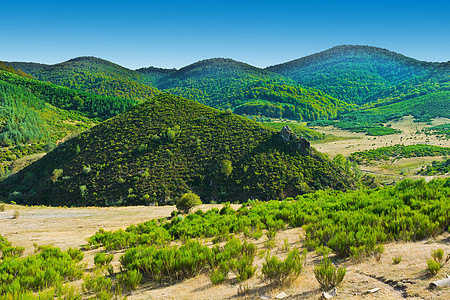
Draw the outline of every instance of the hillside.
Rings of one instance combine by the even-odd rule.
[[[340,113],[349,110],[352,106],[325,94],[318,90],[302,87],[291,80],[270,72],[239,62],[230,59],[216,58],[201,61],[183,68],[159,79],[158,86],[161,90],[188,98],[215,108],[223,109],[232,108],[236,114],[259,115],[276,118],[280,117],[303,120],[314,120],[320,118],[326,119],[335,117]]]
[[[107,119],[120,113],[137,104],[137,101],[127,98],[123,98],[104,96],[89,93],[75,90],[30,78],[13,74],[13,73],[0,70],[0,81],[6,82],[12,85],[29,91],[39,98],[52,105],[62,109],[75,111],[79,112],[87,117],[94,118]]]
[[[266,199],[282,198],[315,190],[331,188],[343,190],[354,187],[354,181],[350,175],[312,148],[303,147],[299,151],[298,144],[293,142],[286,144],[281,138],[278,131],[236,115],[221,112],[189,100],[164,94],[98,125],[61,145],[37,162],[17,174],[0,183],[1,197],[14,197],[16,202],[31,204],[62,205],[128,205],[157,203],[165,203],[190,190],[200,195],[205,202],[229,199],[243,201],[252,198]]]
[[[291,80],[271,72],[229,59],[218,58],[200,61],[178,70],[149,67],[133,71],[104,60],[92,57],[79,57],[66,62],[49,66],[29,63],[7,63],[12,66],[23,69],[40,80],[47,81],[74,89],[105,95],[131,98],[140,101],[152,97],[159,92],[156,88],[169,93],[185,97],[214,108],[224,109],[231,108],[238,114],[259,115],[270,117],[282,117],[294,119],[314,120],[318,118],[333,118],[352,107],[317,90],[302,87]]]
[[[28,63],[12,62],[7,64],[17,68],[19,68],[30,74],[41,81],[46,81],[73,89],[102,95],[127,98],[141,101],[160,93],[154,86],[154,81],[149,77],[142,73],[127,69],[118,65],[102,59],[93,57],[78,57],[59,64],[51,65],[47,65]]]
[[[34,93],[24,86],[8,83],[11,82],[18,82],[30,80],[13,74],[22,74],[11,69],[12,73],[0,70],[0,177],[8,173],[8,167],[17,159],[23,156],[47,151],[59,141],[68,135],[82,131],[94,125],[93,121],[86,118],[75,112],[69,112],[55,107],[46,102],[46,98],[38,93]],[[1,79],[10,79],[5,81]]]
[[[364,104],[369,101],[377,100],[384,91],[390,90],[389,94],[382,94],[382,98],[391,97],[396,94],[397,89],[401,90],[400,83],[411,82],[421,83],[432,73],[442,68],[448,70],[448,64],[422,62],[385,49],[367,46],[360,46],[344,45],[335,47],[325,51],[275,66],[268,67],[267,70],[278,73],[294,80],[299,84],[319,89],[332,96],[350,103]],[[415,87],[408,84],[410,90]],[[404,93],[403,89],[399,94]]]

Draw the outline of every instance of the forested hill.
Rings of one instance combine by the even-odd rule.
[[[14,195],[17,202],[29,204],[72,205],[124,205],[147,204],[155,202],[165,203],[188,191],[192,191],[200,195],[204,201],[232,199],[244,201],[250,198],[257,198],[261,200],[281,198],[327,188],[343,190],[355,187],[353,176],[312,148],[298,146],[296,142],[285,143],[278,131],[237,115],[216,110],[190,100],[164,94],[152,99],[98,125],[63,144],[29,167],[0,183],[0,196]]]
[[[293,81],[278,74],[229,59],[214,59],[204,60],[185,67],[179,70],[154,68],[142,68],[135,71],[124,68],[110,62],[95,57],[80,57],[63,63],[50,66],[46,65],[27,63],[8,63],[9,65],[21,68],[40,80],[47,81],[74,89],[91,92],[98,94],[131,98],[138,101],[150,98],[159,92],[156,89],[185,97],[207,105],[214,108],[224,109],[231,108],[236,114],[259,115],[270,117],[281,117],[304,120],[309,120],[334,118],[340,113],[349,110],[351,106],[318,90],[303,87]]]
[[[335,47],[325,51],[285,63],[266,68],[266,70],[275,72],[290,78],[302,85],[317,88],[332,96],[345,101],[361,104],[380,98],[370,96],[388,90],[392,93],[396,93],[396,87],[402,83],[416,81],[421,82],[426,80],[431,74],[431,81],[436,82],[437,78],[433,77],[433,73],[440,69],[448,72],[448,63],[432,63],[419,61],[388,50],[375,47],[345,45]],[[390,94],[384,94],[383,97],[390,97]]]
[[[259,115],[277,118],[281,117],[304,120],[314,120],[320,118],[332,118],[351,108],[351,106],[316,89],[304,88],[288,78],[239,62],[230,59],[216,58],[198,62],[171,73],[165,77],[161,77],[158,81],[158,87],[162,90],[191,99],[215,108],[224,109],[231,108],[236,114]]]
[[[154,86],[154,81],[148,76],[142,73],[122,67],[113,63],[99,58],[91,57],[78,57],[65,62],[53,65],[13,62],[7,64],[21,69],[42,81],[46,81],[73,89],[102,95],[129,98],[140,101],[152,97],[160,92]]]

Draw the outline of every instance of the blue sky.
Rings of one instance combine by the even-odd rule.
[[[377,1],[324,1],[320,0],[300,1],[170,1],[81,1],[4,1],[1,6],[0,29],[2,40],[0,47],[0,61],[28,61],[52,64],[80,56],[94,56],[103,58],[132,69],[149,66],[169,68],[179,68],[202,59],[217,57],[227,57],[261,67],[277,64],[322,51],[337,45],[347,44],[370,45],[385,48],[420,60],[431,61],[450,61],[450,1],[409,1],[405,0]]]

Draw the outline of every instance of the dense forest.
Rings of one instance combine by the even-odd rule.
[[[448,74],[448,65],[436,63],[421,62],[387,50],[375,47],[346,45],[335,47],[325,51],[285,63],[267,68],[267,70],[275,72],[292,79],[302,85],[317,88],[334,97],[350,103],[362,104],[382,98],[391,97],[399,90],[404,94],[405,90],[401,84],[405,82],[426,81],[421,78],[427,78],[437,70],[444,68]],[[389,94],[379,94],[389,90]],[[409,84],[403,84],[410,87],[416,88]]]
[[[0,81],[6,82],[15,86],[28,90],[37,97],[42,99],[46,102],[61,109],[79,111],[84,115],[91,118],[107,119],[120,113],[137,104],[137,101],[127,98],[107,97],[75,90],[49,83],[13,74],[12,73],[0,70]]]
[[[192,101],[168,95],[161,95],[120,115],[98,125],[61,145],[30,167],[0,183],[3,197],[17,197],[16,202],[32,204],[97,205],[125,205],[165,203],[190,190],[196,192],[206,201],[220,201],[231,198],[241,201],[251,198],[275,199],[327,188],[344,190],[355,187],[355,180],[347,170],[335,164],[312,148],[300,147],[298,142],[285,143],[279,135],[279,131],[230,113],[218,111]]]
[[[138,101],[142,101],[159,93],[159,92],[154,86],[154,82],[149,78],[141,73],[130,70],[108,61],[93,57],[80,57],[55,65],[46,65],[27,63],[8,63],[13,67],[22,69],[41,81],[47,81],[58,85],[67,87],[71,89],[93,93],[106,96],[128,98]]]
[[[8,173],[8,168],[13,161],[23,156],[47,151],[68,135],[78,133],[91,127],[96,123],[90,120],[76,112],[70,112],[53,106],[47,102],[48,98],[38,93],[34,93],[24,85],[16,84],[18,82],[36,82],[39,86],[40,82],[31,79],[20,72],[12,72],[9,68],[8,72],[0,71],[0,178]]]

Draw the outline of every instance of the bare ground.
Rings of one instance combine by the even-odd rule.
[[[68,208],[28,207],[7,205],[6,210],[0,213],[0,233],[16,245],[25,246],[25,255],[34,252],[33,242],[39,245],[51,244],[65,250],[71,247],[82,248],[86,243],[86,238],[92,235],[100,228],[107,230],[114,230],[155,218],[168,217],[175,208],[173,206],[151,207],[140,206],[136,207],[96,208]],[[378,262],[374,257],[361,262],[333,259],[337,265],[347,267],[347,273],[343,283],[338,290],[337,299],[450,299],[450,287],[432,290],[428,288],[430,281],[445,278],[445,273],[450,273],[450,266],[445,266],[437,276],[431,278],[426,271],[426,264],[432,250],[442,248],[446,253],[450,253],[450,233],[445,233],[435,239],[411,243],[392,243],[385,245],[385,251]],[[226,283],[216,286],[212,285],[207,275],[203,274],[181,282],[158,285],[148,281],[143,283],[139,289],[128,295],[128,299],[226,299],[243,298],[237,292],[239,287],[232,274]],[[320,299],[321,292],[313,274],[313,267],[321,258],[312,252],[308,254],[304,271],[290,287],[275,289],[262,280],[260,269],[267,250],[264,246],[265,236],[257,240],[251,240],[258,246],[260,254],[254,259],[258,268],[256,276],[245,283],[249,290],[245,298],[258,299],[263,295],[273,298],[282,291],[290,295],[289,299]],[[303,248],[302,242],[304,235],[301,227],[278,232],[276,239],[276,247],[269,251],[277,256],[284,257],[287,252],[281,249],[286,238],[290,247]],[[85,261],[88,269],[93,268],[93,256],[103,249],[85,250]],[[114,268],[117,273],[120,268],[119,258],[123,251],[117,251],[113,263]],[[392,257],[401,256],[403,260],[395,266],[392,262]],[[201,209],[210,209],[213,205],[201,205]],[[374,288],[381,288],[375,293],[367,293]],[[12,219],[15,211],[19,212],[18,218]],[[81,282],[75,284],[80,287]]]
[[[340,153],[347,158],[352,152],[362,151],[400,144],[407,145],[426,144],[444,147],[450,147],[450,140],[445,137],[439,137],[432,135],[426,135],[420,131],[424,128],[446,123],[450,123],[450,119],[444,118],[437,118],[430,126],[423,123],[414,123],[412,116],[408,116],[397,122],[389,122],[392,128],[401,130],[403,132],[397,134],[382,136],[368,136],[363,133],[356,133],[344,130],[337,129],[332,126],[315,128],[315,130],[325,134],[338,136],[344,138],[340,140],[329,142],[313,141],[313,146],[319,151],[328,154],[331,158]],[[382,161],[370,165],[360,166],[363,172],[382,176],[385,183],[391,181],[397,181],[406,177],[424,178],[416,174],[418,170],[429,165],[435,160],[442,160],[444,157],[416,157],[414,158],[404,158],[393,161]]]

